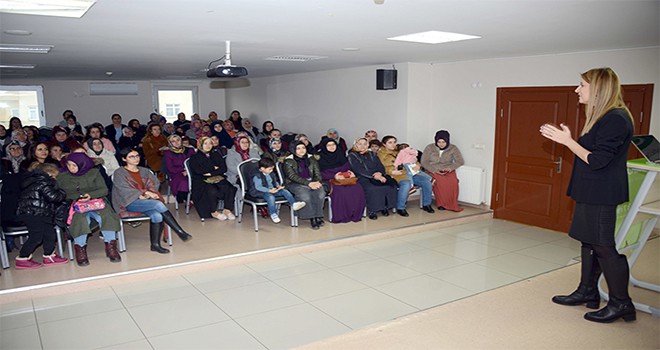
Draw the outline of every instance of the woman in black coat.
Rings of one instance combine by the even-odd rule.
[[[234,206],[234,201],[237,189],[224,177],[227,171],[226,163],[219,152],[213,152],[212,140],[208,137],[201,137],[198,141],[198,151],[189,158],[189,164],[192,183],[191,198],[199,215],[202,220],[212,217],[222,221],[227,219],[234,220],[236,216],[233,214]],[[224,209],[222,212],[217,210],[217,205],[219,200],[224,200]]]
[[[573,170],[567,192],[576,202],[569,236],[581,242],[581,280],[577,290],[569,295],[552,297],[553,302],[564,305],[577,305],[586,304],[588,308],[599,308],[600,299],[597,282],[602,269],[608,287],[609,297],[607,305],[598,311],[585,313],[584,319],[597,322],[612,322],[622,317],[626,322],[636,320],[636,311],[628,293],[629,267],[625,256],[618,253],[615,243],[616,206],[628,200],[627,154],[633,133],[633,122],[631,114],[623,101],[618,76],[609,68],[590,69],[581,75],[582,81],[575,91],[578,95],[580,103],[585,104],[586,123],[577,142],[573,139],[569,128],[563,124],[558,128],[548,123],[540,127],[542,136],[565,146],[575,154]]]

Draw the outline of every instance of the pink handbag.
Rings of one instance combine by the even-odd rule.
[[[69,209],[69,214],[67,220],[67,225],[70,225],[73,217],[74,213],[85,213],[91,211],[101,210],[105,208],[105,204],[104,200],[99,198],[100,199],[92,199],[88,201],[77,201],[73,203]]]

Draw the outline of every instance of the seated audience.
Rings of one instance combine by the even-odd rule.
[[[15,117],[11,117],[9,121],[9,130],[12,131],[20,129],[22,130],[23,128],[22,122],[20,118],[13,116]]]
[[[270,140],[273,139],[280,139],[280,140],[282,144],[282,148],[286,149],[290,149],[289,144],[283,140],[282,139],[282,132],[278,129],[272,129],[269,134],[268,138],[264,139],[261,140],[261,147],[263,152],[267,152],[269,149]]]
[[[55,145],[59,145],[61,147],[64,154],[68,154],[72,152],[72,150],[78,148],[82,148],[82,145],[73,137],[69,136],[66,130],[58,126],[53,128],[51,140],[49,142],[49,146]]]
[[[72,110],[65,110],[62,114],[62,120],[57,124],[63,128],[65,128],[67,124],[67,121],[68,117],[74,114]]]
[[[261,157],[264,158],[268,158],[272,160],[276,163],[282,163],[286,157],[291,154],[287,150],[282,147],[282,142],[279,138],[277,139],[271,139],[269,145],[269,151],[264,152]]]
[[[233,213],[236,188],[226,178],[227,166],[220,153],[212,151],[212,144],[210,138],[206,137],[202,137],[198,142],[198,151],[190,157],[189,165],[192,178],[192,199],[198,212],[199,216],[203,219],[212,217],[222,221],[227,219],[232,220],[236,219]],[[224,204],[224,210],[218,213],[217,209],[219,200],[223,200]]]
[[[71,211],[68,220],[70,235],[74,238],[76,261],[79,266],[89,265],[87,250],[87,237],[91,231],[90,226],[92,218],[99,224],[105,244],[106,256],[113,262],[120,262],[121,258],[117,249],[116,232],[120,230],[119,218],[110,205],[107,199],[108,189],[100,173],[94,166],[93,160],[83,153],[72,153],[66,157],[66,171],[57,176],[57,183],[66,193],[67,200],[84,204],[91,200],[100,199],[104,203],[101,209],[84,212]]]
[[[87,140],[88,151],[87,149],[87,155],[94,160],[99,159],[103,161],[98,163],[104,168],[106,173],[108,177],[112,177],[115,171],[119,168],[119,164],[116,158],[114,153],[104,147],[105,146],[101,139],[97,138],[91,138]]]
[[[124,127],[122,130],[122,135],[119,140],[117,144],[119,150],[126,148],[142,149],[142,139],[137,135],[132,127]]]
[[[89,150],[89,145],[88,140],[94,138],[99,139],[102,141],[104,149],[109,150],[112,154],[116,154],[116,150],[114,145],[112,141],[105,136],[104,132],[105,128],[99,123],[95,123],[86,127],[87,131],[84,139],[83,146],[86,150]]]
[[[356,175],[352,172],[347,158],[344,153],[340,151],[337,141],[327,138],[322,141],[319,153],[319,164],[322,178],[330,192],[332,211],[332,223],[357,222],[361,221],[366,204],[364,189],[357,182]]]
[[[206,122],[209,124],[219,121],[221,122],[221,121],[218,116],[216,112],[214,111],[210,111],[208,114],[208,118]]]
[[[179,224],[165,205],[163,199],[158,190],[160,183],[155,175],[147,168],[139,167],[140,155],[136,150],[125,148],[120,151],[121,158],[125,165],[116,171],[113,178],[113,186],[112,201],[115,208],[124,216],[128,216],[132,213],[143,213],[150,217],[150,226],[149,230],[151,250],[163,254],[169,253],[168,249],[161,247],[160,242],[164,226],[163,222],[169,226],[178,236],[184,242],[192,238]]]
[[[250,140],[248,136],[243,135],[234,139],[234,147],[228,149],[226,159],[227,169],[226,176],[228,181],[234,186],[238,186],[238,165],[242,162],[251,158],[259,159],[260,157],[259,153],[254,148],[250,148]]]
[[[234,123],[230,120],[226,120],[224,121],[223,122],[223,127],[226,132],[233,138],[235,137],[238,130],[236,128],[235,130]]]
[[[20,128],[12,131],[11,136],[11,142],[15,142],[19,144],[23,149],[23,154],[28,154],[30,146],[30,144],[27,140],[27,136],[25,132],[22,128]],[[5,144],[5,148],[7,147]]]
[[[261,132],[257,134],[257,139],[256,143],[261,147],[264,152],[267,150],[268,146],[267,147],[268,142],[264,143],[263,139],[269,139],[270,132],[274,129],[274,125],[272,121],[265,121],[262,126],[262,128]]]
[[[165,151],[168,147],[168,142],[166,138],[162,133],[161,126],[156,123],[150,125],[146,136],[142,140],[142,147],[146,164],[150,169],[156,173],[160,182],[164,182],[165,178],[161,170],[162,168],[162,158]]]
[[[302,201],[306,203],[305,207],[298,211],[298,216],[302,219],[310,219],[311,226],[315,230],[319,229],[324,224],[323,215],[323,204],[326,193],[321,182],[322,181],[320,169],[318,162],[312,155],[308,154],[305,145],[299,141],[294,141],[289,148],[292,154],[285,158],[283,165],[285,181],[285,185],[290,192],[293,193],[297,201]]]
[[[66,120],[66,124],[64,128],[69,136],[75,138],[77,142],[82,142],[84,137],[82,127],[78,121],[77,123],[77,118],[73,115],[69,115]]]
[[[220,147],[231,148],[233,145],[233,140],[231,136],[224,130],[223,123],[222,121],[215,121],[210,125],[211,129],[211,135],[217,137]]]
[[[7,132],[7,130],[4,125],[0,124],[0,150],[4,150],[4,146],[11,140],[11,136],[10,133]]]
[[[32,255],[38,246],[43,243],[43,266],[51,266],[68,263],[67,259],[59,256],[55,251],[55,244],[57,240],[55,228],[55,216],[57,208],[61,205],[65,205],[66,192],[58,186],[55,179],[59,173],[58,168],[55,164],[40,163],[29,169],[21,183],[21,190],[17,210],[17,215],[25,224],[29,232],[28,239],[23,245],[15,261],[16,269],[33,269],[41,267],[42,263],[33,260]]]
[[[257,143],[257,137],[259,134],[259,129],[252,125],[251,120],[248,118],[243,118],[241,124],[242,122],[242,128],[239,130],[244,131],[245,131],[254,143]]]
[[[230,114],[229,120],[233,123],[234,128],[235,132],[241,130],[243,126],[242,123],[242,118],[240,112],[237,110],[233,110]]]
[[[169,136],[174,134],[176,133],[176,129],[174,125],[171,123],[165,123],[163,127],[163,133],[164,135],[169,137]]]
[[[274,223],[280,223],[281,221],[278,214],[276,202],[276,197],[281,196],[286,199],[293,210],[297,211],[304,207],[306,203],[302,201],[296,202],[294,196],[280,184],[274,171],[275,167],[275,163],[270,158],[262,158],[259,162],[259,172],[252,177],[251,184],[247,185],[249,195],[253,197],[260,198],[266,200],[268,209],[271,219]]]
[[[378,140],[378,135],[376,131],[374,130],[369,130],[365,132],[364,137],[369,142],[371,142],[373,140]]]
[[[134,132],[135,135],[141,140],[146,134],[146,129],[147,129],[146,125],[142,125],[139,121],[138,119],[131,119],[128,124],[128,126],[132,128]]]
[[[186,132],[186,136],[187,136],[192,139],[198,140],[202,137],[209,137],[210,135],[210,129],[209,132],[205,134],[203,127],[206,124],[200,120],[192,120],[190,124],[190,128]]]
[[[177,128],[182,126],[184,124],[188,124],[189,122],[190,121],[186,120],[186,116],[185,113],[181,112],[177,114],[177,120],[174,121],[173,124]]]
[[[368,150],[368,141],[364,138],[359,138],[355,142],[348,156],[350,166],[353,172],[357,175],[359,184],[361,185],[365,192],[368,217],[373,220],[377,219],[379,211],[385,216],[389,216],[389,209],[396,207],[397,193],[397,181],[385,173],[385,168],[376,154]]]
[[[127,126],[122,123],[122,116],[116,113],[111,116],[112,123],[106,126],[105,127],[105,133],[108,139],[112,142],[116,150],[119,140],[123,134],[123,128]]]
[[[321,142],[316,146],[318,152],[321,148],[321,144],[324,139],[327,138],[331,139],[336,141],[339,146],[340,151],[346,154],[347,150],[347,145],[343,138],[340,137],[336,129],[332,128],[327,130],[327,134],[321,138]]]
[[[35,162],[40,164],[47,163],[59,165],[57,161],[53,160],[49,155],[48,145],[44,142],[40,142],[31,146],[27,158],[20,165],[23,170],[26,170],[32,166]]]
[[[309,154],[315,155],[317,154],[317,150],[314,146],[309,140],[309,139],[306,134],[298,133],[294,138],[294,140],[302,142],[306,147]]]
[[[377,153],[380,149],[382,147],[382,143],[378,140],[370,140],[369,143],[369,150],[375,153]]]
[[[458,204],[459,185],[455,170],[465,164],[460,150],[454,144],[450,144],[450,133],[445,130],[441,130],[435,133],[435,142],[426,146],[423,152],[421,162],[423,166],[430,174],[435,181],[433,189],[438,209],[443,210],[449,210],[459,212],[464,210]]]
[[[189,190],[188,179],[188,175],[185,169],[184,163],[186,159],[190,158],[195,152],[192,148],[183,146],[181,137],[175,134],[168,137],[169,149],[165,152],[164,157],[169,179],[169,184],[172,194],[176,199],[178,203],[182,203],[186,200]]]

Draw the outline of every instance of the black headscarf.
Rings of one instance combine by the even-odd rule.
[[[346,157],[343,153],[337,141],[329,138],[326,138],[321,141],[321,145],[320,150],[318,153],[320,157],[319,162],[320,168],[321,170],[332,169],[337,168],[347,163],[348,161]],[[327,145],[330,143],[334,143],[336,146],[335,152],[331,152],[327,150]]]
[[[448,131],[444,130],[439,130],[441,131],[437,131],[435,135],[435,143],[437,146],[438,140],[442,139],[446,142],[446,146],[443,148],[441,148],[441,150],[445,150],[450,144],[450,135]]]
[[[296,153],[296,149],[299,144],[305,146],[303,142],[294,140],[294,141],[290,143],[289,147],[294,159],[298,165],[298,175],[304,178],[310,178],[311,176],[309,170],[309,156],[307,152],[305,154],[301,159]],[[305,149],[306,151],[306,146]]]
[[[223,122],[221,121],[214,121],[216,122],[212,122],[210,126],[211,130],[211,135],[217,137],[219,141],[219,145],[227,148],[231,148],[234,144],[234,140],[232,138],[223,127],[221,131],[219,132],[215,131],[215,128],[214,128],[216,124],[220,124],[222,126]]]

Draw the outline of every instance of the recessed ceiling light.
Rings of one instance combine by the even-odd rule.
[[[10,64],[0,64],[0,69],[33,69],[37,66],[33,64],[18,64],[14,65]]]
[[[277,56],[273,56],[265,58],[265,60],[282,61],[286,61],[303,62],[322,59],[326,58],[328,57],[322,56],[321,56],[299,55],[281,55]]]
[[[423,32],[387,38],[387,40],[402,41],[435,44],[441,43],[458,41],[481,38],[480,36],[476,36],[463,34],[446,32],[436,31],[426,31],[428,32]]]
[[[361,49],[359,48],[352,47],[348,47],[346,48],[342,48],[343,51],[358,51]]]
[[[15,44],[17,45],[11,44],[0,44],[0,52],[23,53],[37,53],[46,54],[55,46],[51,45],[27,45]]]
[[[97,0],[0,0],[0,12],[16,14],[38,15],[47,16],[64,17],[81,18]]]
[[[27,36],[32,34],[32,32],[25,30],[5,30],[3,31],[5,34],[12,35]]]

